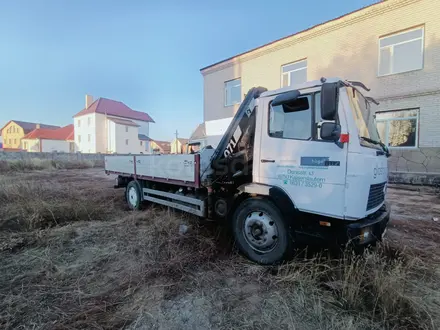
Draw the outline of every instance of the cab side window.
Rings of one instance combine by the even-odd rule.
[[[270,105],[269,112],[269,136],[276,138],[307,140],[311,139],[312,135],[312,95],[307,95],[290,102],[275,106]]]

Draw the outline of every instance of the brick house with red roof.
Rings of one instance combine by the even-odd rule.
[[[48,129],[56,129],[60,128],[59,126],[49,125],[39,123],[35,123],[15,120],[10,120],[0,129],[0,133],[2,137],[3,143],[3,148],[11,150],[19,150],[21,147],[21,139],[27,134],[37,128]]]
[[[155,122],[147,113],[133,110],[121,102],[105,98],[100,98],[94,101],[92,96],[86,94],[85,108],[74,116],[74,120],[75,142],[77,151],[85,153],[150,153],[149,124]]]
[[[75,152],[74,133],[74,126],[75,125],[71,124],[64,127],[56,129],[38,128],[35,129],[26,134],[21,140],[21,148],[29,152]]]

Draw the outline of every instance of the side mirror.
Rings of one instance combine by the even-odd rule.
[[[333,122],[325,122],[321,124],[320,132],[320,136],[322,140],[333,141],[338,141],[340,137],[341,133],[341,127],[340,125]]]
[[[323,83],[321,89],[321,116],[323,120],[334,120],[336,117],[338,109],[338,101],[339,87],[339,83]]]

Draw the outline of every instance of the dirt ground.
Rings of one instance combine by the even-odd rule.
[[[0,328],[13,329],[268,329],[440,329],[440,218],[440,195],[435,189],[394,186],[388,189],[388,198],[392,205],[392,218],[385,243],[360,258],[347,254],[337,258],[330,256],[323,250],[312,254],[299,251],[293,260],[280,266],[264,267],[249,262],[236,252],[227,228],[208,221],[202,221],[165,208],[151,207],[141,213],[127,210],[123,200],[123,190],[113,190],[113,178],[105,175],[102,169],[41,171],[0,175]],[[185,234],[178,233],[182,223],[189,229]]]

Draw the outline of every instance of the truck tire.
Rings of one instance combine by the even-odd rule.
[[[140,186],[138,182],[134,180],[129,182],[126,188],[125,194],[126,200],[128,205],[131,210],[140,210],[142,207],[142,203]]]
[[[251,198],[242,202],[235,211],[232,220],[232,228],[236,243],[240,251],[252,261],[265,265],[277,263],[289,257],[293,247],[293,240],[290,233],[290,229],[280,211],[270,200],[262,198]]]

